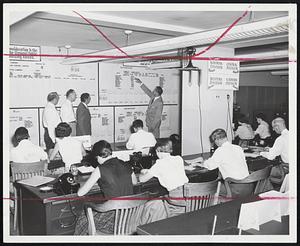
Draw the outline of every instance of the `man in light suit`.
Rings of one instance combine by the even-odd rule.
[[[81,96],[81,102],[78,106],[76,113],[76,123],[77,121],[76,130],[76,135],[79,136],[87,135],[91,135],[91,117],[90,112],[88,108],[88,105],[91,99],[90,95],[87,93],[83,93]]]
[[[161,96],[163,92],[162,88],[160,86],[154,87],[156,88],[152,91],[144,84],[143,84],[141,80],[137,78],[135,78],[135,82],[139,84],[140,84],[141,88],[150,98],[149,104],[146,113],[146,126],[148,127],[148,131],[153,133],[156,139],[160,137],[160,131],[161,119],[163,108],[163,101]]]

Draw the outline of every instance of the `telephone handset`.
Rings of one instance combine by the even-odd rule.
[[[57,180],[53,186],[56,193],[59,194],[66,194],[77,193],[80,187],[80,184],[75,182],[75,180],[74,176],[70,173],[65,173],[58,177]]]

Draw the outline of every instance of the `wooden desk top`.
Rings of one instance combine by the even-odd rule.
[[[220,204],[188,213],[158,221],[137,227],[137,233],[141,235],[210,235],[212,231],[214,216],[217,215],[217,221],[215,229],[215,233],[222,231],[227,228],[233,227],[237,226],[240,207],[242,203],[246,203],[261,200],[258,196],[251,196],[253,197],[242,198]]]

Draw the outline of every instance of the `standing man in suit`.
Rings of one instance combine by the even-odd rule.
[[[76,122],[75,115],[72,102],[73,103],[76,100],[77,96],[75,91],[73,89],[69,89],[66,93],[66,101],[62,104],[60,112],[60,117],[61,115],[62,122],[65,122],[69,124],[72,130],[71,135],[72,136],[76,136]]]
[[[135,78],[135,82],[139,84],[140,84],[142,90],[150,97],[150,101],[146,112],[146,126],[148,127],[148,131],[153,133],[156,139],[160,137],[160,131],[161,119],[163,107],[163,101],[161,96],[163,92],[163,90],[160,86],[154,87],[156,88],[152,91],[144,84],[143,84],[141,80],[137,78]]]
[[[79,136],[87,135],[91,135],[91,117],[90,112],[88,108],[88,104],[90,103],[91,98],[89,94],[87,93],[83,93],[80,98],[81,98],[81,102],[78,106],[76,113],[76,123],[77,121],[76,130],[76,135]]]

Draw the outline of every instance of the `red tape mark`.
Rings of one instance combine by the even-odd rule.
[[[252,6],[249,6],[247,10],[244,12],[242,16],[241,16],[232,23],[218,38],[211,44],[203,50],[200,52],[194,55],[194,56],[198,56],[201,55],[206,52],[218,43],[232,28],[242,19],[246,16],[249,10],[248,9]]]
[[[99,29],[98,28],[98,27],[86,18],[77,12],[76,11],[72,11],[78,15],[92,26],[105,38],[108,42],[122,53],[126,55],[128,58],[129,56],[129,55],[115,44]]]

